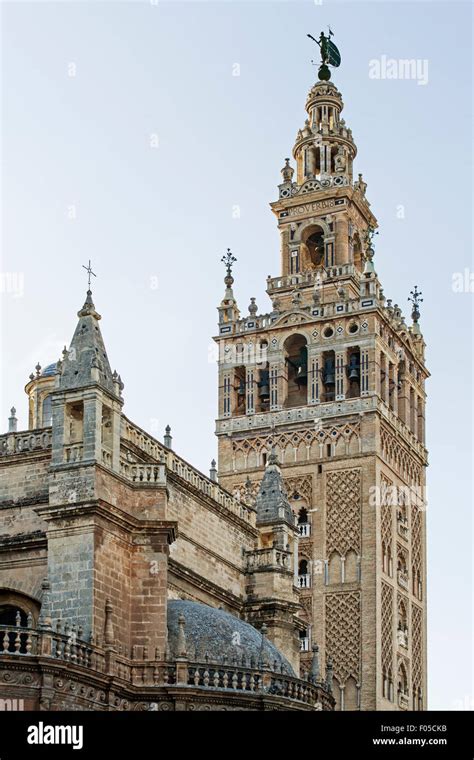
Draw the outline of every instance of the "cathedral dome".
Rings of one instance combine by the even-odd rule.
[[[184,632],[188,657],[203,662],[207,659],[209,663],[217,664],[223,662],[224,656],[229,665],[236,662],[247,667],[258,667],[261,662],[267,663],[270,670],[283,673],[295,677],[294,670],[288,661],[271,642],[250,624],[225,611],[199,603],[185,600],[168,600],[168,644],[171,656],[176,658],[178,651],[179,623],[178,618],[182,615],[185,621]]]
[[[41,374],[42,377],[49,376],[51,376],[55,374],[57,367],[57,362],[53,362],[45,367],[42,371]]]

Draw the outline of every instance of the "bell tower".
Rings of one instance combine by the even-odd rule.
[[[425,551],[425,380],[429,375],[424,362],[425,347],[419,323],[420,292],[412,290],[412,324],[408,327],[400,307],[386,299],[374,266],[374,240],[377,224],[366,195],[367,186],[360,173],[354,181],[353,164],[357,151],[351,131],[342,117],[342,96],[330,80],[326,65],[305,101],[307,117],[295,140],[292,162],[286,158],[277,200],[270,204],[280,230],[280,275],[267,278],[266,289],[271,306],[261,313],[253,297],[246,316],[240,314],[232,288],[234,257],[226,259],[226,293],[219,309],[219,406],[217,423],[219,483],[245,501],[255,504],[270,453],[277,458],[299,534],[296,581],[304,630],[300,631],[301,671],[309,671],[312,646],[319,645],[322,656],[333,661],[333,688],[338,710],[426,710],[426,574]]]

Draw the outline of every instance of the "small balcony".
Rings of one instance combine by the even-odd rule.
[[[311,578],[309,574],[305,574],[303,575],[298,575],[298,582],[297,584],[299,588],[310,588],[311,586]]]
[[[304,538],[310,536],[311,532],[311,527],[310,523],[299,523],[297,527],[298,527],[299,535]]]
[[[300,651],[303,652],[309,652],[310,650],[310,639],[307,637],[303,637],[305,638],[300,638]]]

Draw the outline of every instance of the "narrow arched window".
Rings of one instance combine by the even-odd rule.
[[[42,405],[42,423],[43,427],[51,426],[52,422],[52,410],[51,395],[47,395],[43,400]]]

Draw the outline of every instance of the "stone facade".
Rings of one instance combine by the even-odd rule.
[[[124,416],[121,376],[111,370],[99,328],[99,319],[89,290],[71,344],[60,361],[43,371],[39,365],[27,384],[31,430],[18,432],[13,409],[7,434],[0,436],[0,653],[1,699],[23,699],[26,709],[119,710],[333,710],[331,663],[325,676],[320,676],[319,653],[315,648],[312,674],[299,678],[299,592],[295,585],[294,563],[296,530],[289,503],[280,515],[284,490],[278,465],[269,466],[268,476],[276,486],[275,496],[265,499],[272,516],[260,525],[258,508],[235,498],[218,483],[190,466],[172,450],[169,430],[162,445]]]
[[[357,148],[341,115],[342,98],[333,83],[319,81],[307,99],[308,117],[294,144],[296,175],[287,158],[277,201],[271,204],[281,233],[281,275],[266,281],[272,309],[261,315],[252,297],[248,316],[241,317],[233,292],[232,253],[226,255],[225,295],[219,307],[218,474],[214,462],[208,478],[174,453],[169,429],[162,444],[123,415],[123,381],[110,366],[90,290],[87,294],[71,344],[57,363],[35,369],[28,381],[29,431],[18,431],[13,408],[7,434],[0,436],[0,668],[1,698],[22,698],[29,709],[165,710],[254,709],[328,710],[424,709],[426,705],[426,577],[424,489],[427,454],[424,443],[425,365],[416,289],[413,298],[413,324],[408,328],[399,307],[386,300],[374,268],[372,240],[376,225],[361,174],[354,183],[352,169]]]

